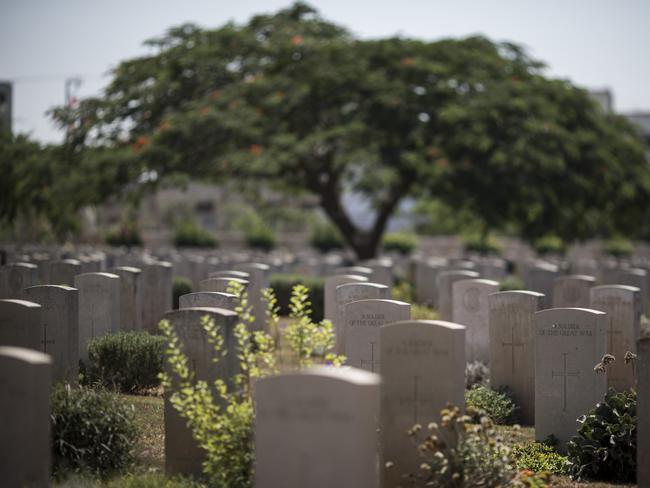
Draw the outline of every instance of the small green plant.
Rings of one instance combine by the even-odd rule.
[[[384,236],[383,240],[382,247],[385,252],[396,252],[404,256],[411,254],[416,248],[418,243],[415,235],[407,233],[389,233]]]
[[[564,255],[566,251],[566,243],[562,239],[557,236],[552,235],[548,235],[538,239],[533,243],[533,247],[536,253],[541,256],[548,255]]]
[[[178,247],[189,247],[212,248],[218,247],[218,241],[211,233],[200,227],[196,223],[190,219],[191,220],[184,220],[177,223],[174,229],[173,242]]]
[[[136,392],[159,386],[158,374],[162,371],[162,356],[164,349],[164,338],[160,336],[155,336],[143,331],[131,331],[118,333],[97,337],[90,341],[88,348],[88,363],[84,366],[83,384],[88,385],[99,384],[108,388],[116,388],[123,392]]]
[[[173,294],[173,308],[178,310],[179,306],[179,300],[180,296],[187,294],[192,292],[192,282],[187,277],[178,276],[173,278],[173,286],[172,290]]]
[[[312,227],[310,238],[310,245],[316,249],[323,253],[343,248],[344,244],[343,240],[338,230],[334,226],[327,222],[319,221]]]
[[[511,456],[517,469],[522,470],[530,470],[536,473],[543,472],[548,472],[556,474],[564,474],[566,471],[566,464],[567,458],[558,453],[553,447],[543,443],[535,442],[522,445],[515,445],[512,449]]]
[[[320,278],[299,275],[279,274],[275,274],[270,276],[270,286],[274,291],[280,315],[287,316],[290,312],[290,303],[293,290],[296,285],[303,285],[309,289],[309,301],[311,302],[312,318],[315,322],[324,319],[324,279]]]
[[[438,320],[439,317],[438,312],[431,308],[421,305],[415,304],[411,304],[411,320]]]
[[[268,252],[276,247],[276,239],[272,229],[268,225],[268,224],[260,219],[254,222],[251,226],[246,229],[245,236],[246,243],[248,247]]]
[[[464,248],[466,253],[475,253],[483,256],[492,255],[500,255],[502,252],[502,248],[497,239],[491,235],[482,235],[479,233],[469,235],[464,238]]]
[[[480,361],[474,361],[466,364],[465,377],[466,375],[466,389],[470,389],[476,385],[489,385],[489,369],[486,364]]]
[[[597,404],[595,408],[578,419],[580,426],[577,434],[567,444],[568,470],[573,479],[594,479],[606,481],[634,482],[636,478],[637,419],[636,404],[636,394],[633,390],[617,392],[610,388],[603,402]]]
[[[55,478],[60,479],[72,473],[86,473],[103,478],[125,470],[133,463],[133,449],[137,436],[133,411],[115,395],[103,390],[82,388],[74,389],[69,386],[60,385],[54,388],[51,399],[51,424],[53,448],[53,471]]]
[[[124,222],[110,231],[106,236],[106,243],[112,246],[125,246],[130,247],[142,245],[142,240],[137,226],[135,222]]]
[[[509,275],[499,283],[499,291],[525,290],[525,283],[518,277],[514,275]]]
[[[603,246],[605,253],[616,258],[621,258],[628,257],[632,255],[634,251],[634,247],[632,243],[625,239],[619,238],[616,238],[605,241]]]
[[[472,407],[478,412],[474,419],[478,421],[481,416],[487,416],[493,421],[498,424],[511,424],[515,422],[517,408],[514,402],[506,392],[494,390],[484,385],[475,385],[465,392],[465,401],[468,408]]]
[[[392,291],[392,296],[394,300],[403,301],[409,303],[413,303],[414,301],[413,285],[410,282],[402,280],[393,286]]]

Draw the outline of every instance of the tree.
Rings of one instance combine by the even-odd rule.
[[[562,228],[585,207],[601,216],[600,204],[612,195],[605,192],[594,199],[594,168],[607,167],[607,191],[628,181],[631,174],[646,174],[647,168],[629,127],[600,113],[584,93],[567,83],[544,79],[541,64],[529,58],[522,49],[512,43],[494,43],[482,37],[428,42],[402,38],[359,40],[340,27],[321,19],[311,7],[298,3],[273,15],[255,16],[245,25],[230,24],[208,31],[189,24],[171,29],[164,37],[147,42],[154,54],[120,63],[104,96],[82,101],[78,107],[54,110],[55,119],[68,129],[68,145],[77,149],[98,146],[132,150],[127,171],[133,177],[146,172],[161,177],[178,174],[218,182],[234,178],[317,195],[321,206],[360,259],[374,257],[390,216],[407,195],[432,195],[459,208],[470,208],[485,224],[486,229],[498,229],[515,220],[524,236],[555,230],[558,214]],[[372,204],[375,216],[370,228],[361,228],[351,220],[341,200],[346,191],[360,194]],[[649,188],[633,183],[630,198],[637,198]],[[526,191],[517,182],[535,186]],[[564,205],[579,195],[575,206]],[[574,107],[573,117],[564,109]]]

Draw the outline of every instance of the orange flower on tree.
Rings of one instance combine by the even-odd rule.
[[[411,66],[415,64],[415,62],[414,58],[410,57],[406,57],[401,59],[401,64],[404,66]]]
[[[263,148],[261,145],[257,144],[252,144],[249,148],[249,153],[254,155],[257,156],[261,155],[263,152]]]
[[[135,151],[139,151],[147,146],[151,143],[151,139],[147,136],[141,135],[135,141],[132,146]]]
[[[209,114],[210,112],[210,108],[208,107],[202,107],[200,111],[201,114],[204,115],[204,116]]]
[[[304,41],[303,36],[299,35],[293,35],[291,39],[291,44],[295,46],[301,45],[303,42]]]

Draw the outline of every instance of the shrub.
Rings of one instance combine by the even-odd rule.
[[[179,306],[179,297],[192,292],[192,282],[188,278],[184,277],[174,277],[173,282],[173,308],[178,310]]]
[[[498,241],[492,236],[482,236],[479,234],[474,234],[464,238],[464,248],[466,253],[474,253],[485,256],[488,255],[500,255],[502,252],[502,248]]]
[[[466,364],[466,369],[465,373],[466,379],[466,388],[469,389],[476,385],[485,385],[489,384],[489,369],[486,364],[480,361],[475,361]]]
[[[537,442],[520,445],[516,445],[512,448],[511,455],[517,469],[522,470],[530,470],[534,472],[547,472],[559,474],[564,474],[566,471],[566,464],[567,458],[558,453],[552,446]]]
[[[465,392],[466,407],[473,408],[479,412],[474,416],[475,420],[479,420],[480,416],[486,415],[493,421],[498,424],[513,424],[517,408],[515,404],[506,391],[496,391],[484,385],[476,385]]]
[[[269,251],[275,248],[276,244],[275,236],[271,228],[262,221],[261,220],[247,229],[245,239],[248,247],[265,251]]]
[[[631,256],[634,252],[634,248],[631,242],[627,240],[619,238],[614,239],[610,239],[604,243],[604,249],[605,253],[611,256],[618,258],[622,258]]]
[[[577,434],[567,444],[569,474],[576,479],[589,478],[607,481],[634,482],[636,475],[636,452],[637,438],[636,423],[637,419],[636,408],[636,393],[632,391],[617,392],[610,388],[603,402],[597,404],[595,408],[578,419],[580,426]]]
[[[518,277],[514,275],[509,275],[499,283],[499,291],[525,290],[525,285],[523,281]]]
[[[402,280],[393,286],[392,291],[392,296],[394,300],[402,301],[413,304],[414,300],[413,286],[410,282]]]
[[[313,226],[310,237],[310,245],[316,249],[323,253],[338,249],[342,249],[344,246],[343,240],[338,230],[332,225],[325,222],[318,222]]]
[[[184,220],[175,226],[173,239],[174,243],[177,247],[194,247],[211,248],[218,247],[218,241],[211,233],[200,227],[191,220]]]
[[[278,302],[279,314],[285,316],[290,314],[290,302],[292,291],[296,285],[303,285],[309,289],[309,300],[311,303],[312,319],[317,322],[322,320],[324,316],[324,279],[299,275],[279,274],[270,276],[270,286],[274,291]]]
[[[431,308],[424,306],[416,304],[411,304],[411,320],[438,320],[439,316],[437,311]]]
[[[417,238],[415,235],[406,233],[389,233],[384,236],[382,246],[384,251],[389,252],[396,252],[405,256],[410,254],[417,246]]]
[[[133,448],[137,435],[133,411],[115,395],[102,390],[81,388],[73,389],[68,386],[59,385],[52,390],[51,409],[53,452],[53,470],[55,477],[59,478],[70,472],[88,472],[104,478],[116,472],[122,471],[131,465],[133,460]]]
[[[164,338],[160,336],[154,336],[142,331],[119,332],[119,333],[98,337],[90,341],[88,351],[88,363],[85,367],[84,384],[97,384],[127,392],[134,392],[148,388],[157,387],[159,383],[158,376],[162,369],[162,365],[164,346]]]
[[[560,238],[557,236],[550,235],[540,238],[534,242],[533,246],[535,251],[539,255],[545,255],[554,254],[561,255],[565,254],[566,250],[566,243]]]
[[[151,473],[139,474],[130,473],[118,479],[112,480],[106,483],[106,488],[204,488],[204,485],[190,479],[178,478],[170,478],[161,473]]]
[[[121,224],[106,235],[106,243],[112,246],[125,246],[129,247],[142,245],[142,240],[136,224],[131,222],[126,222]]]

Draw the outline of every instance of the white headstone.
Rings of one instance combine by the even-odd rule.
[[[626,268],[622,269],[605,269],[603,272],[603,284],[616,284],[632,286],[639,288],[641,295],[641,302],[642,312],[646,314],[650,311],[648,306],[649,302],[648,297],[648,278],[646,270],[638,268]]]
[[[252,313],[255,320],[251,328],[253,330],[264,331],[266,322],[266,309],[267,305],[262,294],[262,289],[268,289],[270,285],[270,266],[260,263],[252,263],[239,266],[243,271],[249,274],[249,284],[247,288],[249,298],[249,302],[252,308]]]
[[[0,299],[25,299],[26,297],[24,290],[28,287],[38,285],[39,273],[38,266],[32,263],[18,262],[0,266]]]
[[[594,310],[574,308],[545,309],[535,313],[536,341],[535,404],[535,439],[543,442],[548,436],[553,435],[559,440],[559,449],[564,450],[567,441],[576,433],[578,426],[577,418],[586,413],[604,398],[606,390],[606,375],[594,372],[594,366],[602,359],[605,349],[606,313]]]
[[[207,307],[218,308],[222,308],[234,311],[238,304],[239,303],[236,295],[223,292],[196,292],[179,296],[179,308]]]
[[[552,302],[554,279],[560,276],[560,272],[558,266],[550,263],[542,262],[535,262],[524,268],[523,278],[525,285],[525,289],[541,293],[545,295],[544,302],[544,306],[550,306]]]
[[[553,292],[553,308],[569,307],[574,308],[585,308],[589,307],[590,297],[590,289],[596,284],[596,280],[593,276],[581,275],[570,275],[556,278],[554,281]]]
[[[415,299],[417,303],[429,306],[434,306],[438,304],[437,281],[438,274],[446,269],[447,264],[446,260],[439,258],[431,258],[425,260],[419,259],[414,261],[415,273],[414,279],[415,283]]]
[[[377,458],[380,379],[378,375],[355,369],[342,369],[330,367],[317,367],[298,373],[263,378],[256,383],[255,456],[255,487],[260,488],[295,487],[326,488],[379,488],[379,478]]]
[[[479,275],[477,272],[465,270],[452,270],[450,271],[442,271],[438,273],[436,287],[437,291],[438,309],[438,315],[441,320],[451,321],[453,317],[453,298],[452,291],[453,284],[457,281],[469,279],[478,279]]]
[[[426,427],[428,423],[440,421],[440,411],[448,404],[452,404],[464,410],[465,370],[465,326],[441,321],[408,321],[389,324],[381,327],[380,337],[381,347],[381,362],[380,371],[382,379],[381,417],[382,453],[381,467],[388,462],[394,463],[392,467],[384,470],[384,487],[400,486],[404,481],[403,474],[418,472],[421,461],[417,456],[411,438],[405,433],[416,424]]]
[[[50,263],[50,270],[49,275],[50,279],[49,284],[57,285],[70,286],[74,285],[74,277],[79,274],[82,274],[82,267],[81,262],[75,259],[67,259],[60,261],[55,261]]]
[[[0,345],[12,346],[30,349],[38,351],[42,351],[42,307],[38,304],[27,300],[9,299],[0,299]]]
[[[338,310],[336,300],[336,288],[341,284],[357,282],[368,282],[367,278],[363,276],[351,275],[335,275],[337,276],[332,276],[325,279],[324,290],[324,318],[329,320],[333,323],[336,322]]]
[[[200,291],[221,292],[226,292],[230,289],[231,283],[237,283],[241,285],[246,289],[248,289],[249,281],[238,278],[230,277],[224,277],[220,278],[211,278],[204,280],[200,281]]]
[[[143,320],[142,318],[143,329],[155,334],[159,333],[158,325],[164,313],[172,309],[173,305],[172,303],[173,269],[171,263],[165,261],[161,262],[154,262],[148,261],[143,264],[138,266],[142,271],[143,300],[142,304],[143,312]]]
[[[121,267],[112,268],[109,272],[119,276],[121,289],[120,296],[120,329],[125,331],[142,330],[143,300],[142,271],[138,268],[125,266]]]

